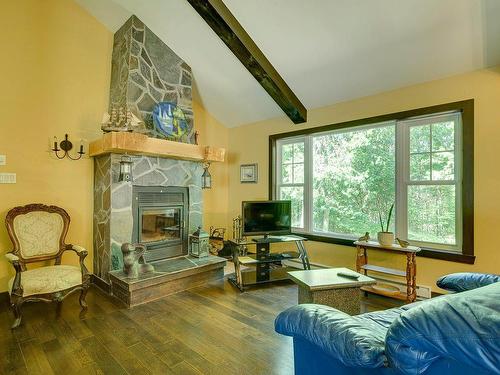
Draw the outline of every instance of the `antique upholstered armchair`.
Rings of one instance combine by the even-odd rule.
[[[83,312],[87,307],[85,300],[86,294],[90,285],[90,276],[84,262],[88,252],[82,247],[64,243],[70,222],[70,217],[64,209],[56,206],[48,206],[41,204],[32,204],[11,209],[6,216],[6,224],[8,233],[13,245],[13,251],[5,255],[15,269],[16,274],[9,282],[10,303],[15,316],[15,321],[12,328],[18,327],[21,322],[21,307],[24,302],[35,302],[39,301],[48,302],[60,302],[67,296],[76,291],[81,291],[79,301]],[[73,250],[79,257],[80,266],[61,265],[62,253],[67,250]],[[26,264],[40,261],[55,260],[54,265],[41,267],[28,270]]]

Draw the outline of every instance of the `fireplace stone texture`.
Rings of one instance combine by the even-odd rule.
[[[109,271],[123,269],[123,260],[121,250],[121,245],[126,242],[135,242],[133,235],[133,219],[132,196],[133,186],[153,186],[162,187],[175,186],[188,188],[188,206],[189,210],[188,225],[188,233],[193,233],[202,223],[203,201],[202,197],[201,178],[203,168],[201,163],[189,161],[146,156],[132,156],[133,164],[133,182],[118,182],[120,154],[108,154],[95,158],[94,175],[94,275],[109,284]]]
[[[139,118],[144,121],[144,128],[138,130],[153,137],[166,138],[155,131],[152,120],[152,109],[159,102],[173,102],[184,112],[188,125],[188,131],[179,141],[187,143],[194,143],[194,119],[192,107],[192,72],[190,67],[140,20],[136,16],[132,16],[115,34],[113,46],[110,93],[110,112],[112,107],[121,107],[129,109]]]

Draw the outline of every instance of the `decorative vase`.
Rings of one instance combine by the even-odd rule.
[[[390,232],[378,232],[377,236],[379,244],[383,246],[392,246],[394,242],[395,237],[394,233]]]

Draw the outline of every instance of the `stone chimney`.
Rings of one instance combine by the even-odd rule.
[[[152,137],[165,138],[155,130],[152,119],[153,107],[159,102],[173,102],[184,112],[188,125],[188,132],[179,140],[186,143],[194,143],[194,137],[192,103],[192,77],[191,68],[141,21],[134,15],[115,33],[113,46],[110,97],[110,112],[112,107],[122,107],[130,110],[145,123],[139,131],[147,134]]]

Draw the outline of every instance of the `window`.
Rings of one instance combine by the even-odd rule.
[[[472,166],[472,160],[463,161],[463,133],[470,134],[471,130],[464,132],[463,118],[473,119],[469,112],[465,115],[462,108],[447,108],[440,112],[430,113],[427,108],[422,115],[414,111],[376,118],[290,133],[270,137],[272,154],[270,191],[273,198],[292,200],[292,224],[295,232],[308,235],[312,238],[347,244],[369,230],[373,238],[380,231],[379,214],[385,220],[391,204],[395,204],[394,213],[390,228],[397,236],[429,251],[439,251],[438,258],[445,259],[444,253],[472,255],[471,200],[463,192],[465,170]],[[466,147],[471,148],[473,143],[469,140]],[[472,185],[468,180],[467,187],[472,190]],[[467,235],[464,245],[464,229]],[[467,170],[470,181],[472,173]],[[464,209],[468,219],[464,220]]]
[[[292,204],[292,227],[297,228],[304,228],[304,187],[305,161],[304,157],[305,151],[303,140],[294,140],[290,140],[281,142],[280,151],[279,173],[280,175],[279,179],[280,183],[279,193],[280,199],[287,200],[291,200]]]
[[[404,121],[397,124],[401,132],[401,162],[398,169],[401,174],[398,185],[399,190],[396,214],[397,229],[402,238],[407,238],[413,243],[424,246],[428,244],[435,248],[457,251],[461,251],[461,202],[460,198],[461,180],[461,156],[460,137],[461,117],[460,113],[451,114]]]

